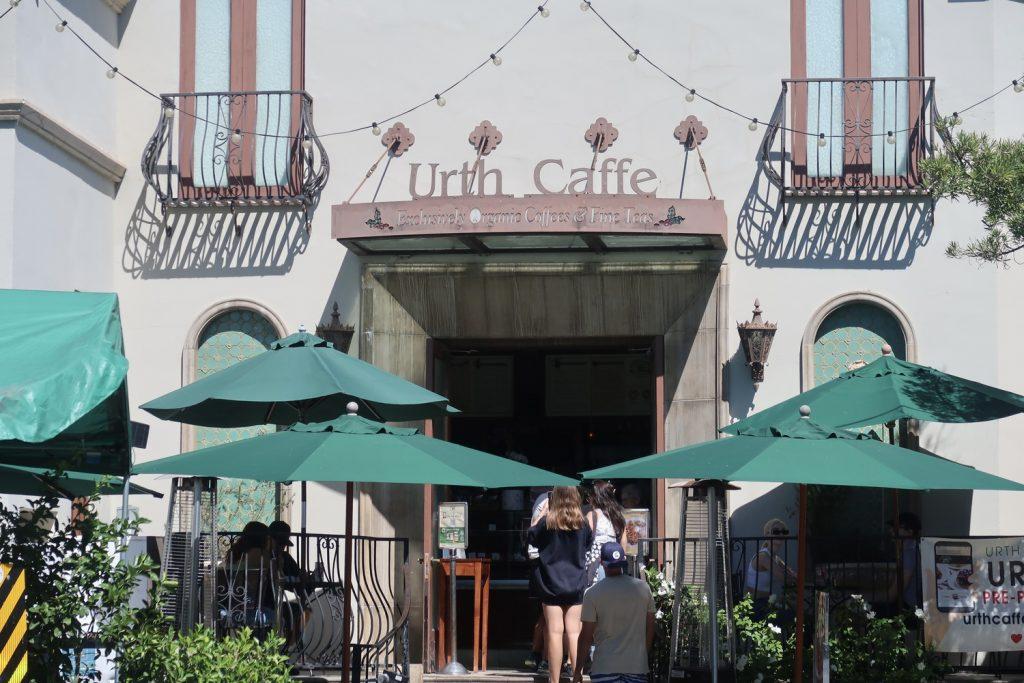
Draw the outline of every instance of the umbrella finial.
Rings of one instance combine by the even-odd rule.
[[[354,415],[358,413],[358,405],[355,401],[351,401],[347,403],[346,408],[347,414]]]
[[[884,343],[881,348],[882,356],[888,356],[892,355],[892,347],[888,343]]]
[[[305,325],[300,323],[298,327],[298,332],[301,333],[306,333],[307,331],[306,327]]]
[[[799,409],[799,413],[802,419],[809,419],[811,412],[811,408],[807,405],[801,405]]]

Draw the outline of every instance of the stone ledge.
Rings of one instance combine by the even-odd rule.
[[[120,183],[126,173],[126,167],[66,127],[24,100],[2,99],[0,103],[0,122],[11,122],[16,126],[21,126],[31,131],[85,164],[111,182]]]

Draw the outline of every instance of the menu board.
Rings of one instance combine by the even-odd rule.
[[[438,518],[438,546],[442,549],[466,549],[468,544],[468,504],[464,502],[444,502],[439,505]]]

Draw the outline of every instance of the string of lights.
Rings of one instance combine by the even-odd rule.
[[[445,88],[438,91],[430,97],[399,112],[364,125],[346,129],[316,134],[321,139],[328,137],[344,135],[370,130],[374,135],[379,135],[381,131],[380,126],[413,112],[433,102],[443,108],[447,103],[445,95],[460,85],[489,63],[499,67],[502,62],[501,53],[522,33],[537,16],[545,18],[550,17],[550,11],[546,6],[550,0],[542,0],[515,32],[484,59],[460,78]],[[126,74],[97,51],[70,25],[66,18],[57,12],[48,0],[42,1],[58,21],[54,28],[58,33],[69,32],[92,54],[107,67],[106,77],[113,79],[119,76],[147,95],[160,101],[165,110],[171,112],[177,111],[211,127],[232,131],[232,136],[247,135],[269,138],[291,139],[292,135],[250,131],[225,126],[222,122],[209,120],[192,112],[182,109],[154,92]],[[11,0],[11,10],[17,3],[21,0]]]
[[[609,22],[594,5],[593,0],[580,0],[580,10],[591,13],[619,40],[628,48],[627,58],[632,62],[643,61],[685,92],[684,98],[688,103],[698,99],[719,109],[747,121],[751,131],[770,126],[794,134],[818,138],[821,146],[829,138],[845,138],[843,134],[813,132],[774,122],[766,121],[742,112],[691,87],[663,68],[637,47]],[[375,135],[380,135],[382,125],[407,115],[433,102],[442,108],[448,103],[445,96],[489,63],[496,67],[502,64],[501,54],[530,24],[538,16],[546,18],[551,15],[547,5],[550,0],[543,0],[515,32],[484,59],[475,65],[463,76],[431,96],[399,112],[374,120],[369,124],[317,134],[318,139],[346,135],[368,130]],[[234,136],[249,135],[260,137],[290,139],[292,135],[240,130],[182,109],[143,85],[100,54],[47,0],[42,1],[58,21],[54,29],[59,33],[69,32],[96,58],[107,67],[106,76],[111,79],[120,77],[145,94],[160,101],[168,114],[178,111],[208,126],[231,131]],[[1024,92],[1024,73],[991,94],[957,110],[947,119],[955,125],[961,122],[961,116],[1012,88],[1017,93]],[[893,143],[897,134],[913,130],[909,127],[864,135],[870,137],[886,137],[888,142]],[[10,7],[1,15],[0,19],[16,7],[22,0],[10,0]]]
[[[8,8],[3,11],[0,15],[0,21],[10,13],[20,4],[21,0],[10,0]]]
[[[719,109],[746,120],[751,131],[757,131],[760,126],[774,126],[781,130],[799,135],[818,137],[820,146],[827,138],[846,138],[844,134],[828,134],[821,132],[814,132],[768,122],[741,112],[713,98],[705,96],[695,88],[689,86],[661,67],[631,42],[602,15],[594,5],[592,0],[580,0],[580,9],[585,13],[590,12],[613,34],[628,48],[627,59],[632,62],[641,60],[657,71],[673,83],[685,91],[685,101],[690,102],[699,99]],[[958,109],[948,118],[955,126],[960,123],[962,115],[1011,88],[1017,93],[1024,91],[1024,73],[995,92],[965,107]],[[895,142],[895,135],[910,131],[911,127],[866,135],[864,137],[886,137],[888,142]]]

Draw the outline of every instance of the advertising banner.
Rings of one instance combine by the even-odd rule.
[[[626,542],[624,546],[624,550],[628,556],[636,556],[638,552],[639,539],[650,538],[649,530],[650,526],[650,510],[645,508],[631,508],[623,511],[626,528],[625,530]]]
[[[926,640],[940,652],[971,652],[1024,651],[1024,537],[971,538],[967,539],[926,537],[921,539],[921,563],[923,586],[925,631]]]

